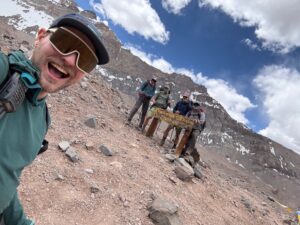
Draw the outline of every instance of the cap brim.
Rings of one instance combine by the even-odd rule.
[[[66,17],[64,18],[63,18],[56,23],[54,23],[49,27],[51,28],[55,27],[66,26],[74,28],[85,34],[87,36],[94,46],[96,55],[98,58],[98,65],[100,65],[105,64],[109,62],[109,56],[107,51],[102,42],[100,41],[99,36],[90,29],[86,25],[75,19]]]

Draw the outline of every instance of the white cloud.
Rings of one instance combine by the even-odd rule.
[[[191,0],[162,0],[162,4],[163,8],[167,10],[168,12],[176,14],[180,14],[180,11],[189,4]]]
[[[295,48],[300,46],[300,31],[299,27],[300,15],[300,0],[279,0],[275,1],[271,0],[242,0],[199,0],[199,7],[209,6],[215,8],[220,8],[243,26],[254,26],[257,37],[263,41],[263,46],[274,51],[278,51],[285,53]]]
[[[169,33],[164,26],[155,10],[151,6],[149,0],[121,0],[123,1],[115,0],[104,0],[100,3],[95,3],[94,0],[90,0],[89,3],[97,12],[113,21],[114,23],[119,25],[123,27],[128,33],[132,34],[136,33],[142,36],[147,39],[152,39],[157,42],[165,44],[169,39]]]
[[[251,39],[247,38],[243,40],[242,39],[242,43],[243,43],[249,47],[251,49],[261,51],[260,46],[259,48],[258,44],[254,43]]]
[[[172,73],[174,72],[188,76],[196,83],[204,85],[207,89],[210,96],[217,100],[224,107],[231,117],[240,122],[247,124],[250,122],[247,119],[244,114],[246,110],[255,107],[248,98],[238,93],[230,84],[223,80],[219,79],[211,79],[205,76],[200,73],[196,74],[192,71],[184,68],[174,68],[169,62],[162,58],[158,58],[157,56],[150,54],[144,52],[131,45],[127,45],[126,48],[130,49],[133,54],[141,58],[142,60],[150,65],[155,67],[166,73]]]
[[[272,65],[264,68],[260,71],[254,82],[257,87],[264,98],[261,99],[270,121],[267,127],[259,132],[259,133],[268,137],[296,151],[300,154],[300,134],[299,130],[300,124],[300,103],[299,99],[300,93],[300,72],[295,69],[293,69],[281,66]]]

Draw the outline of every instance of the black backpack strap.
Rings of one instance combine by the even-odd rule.
[[[48,149],[48,144],[49,144],[47,140],[45,138],[42,143],[42,145],[38,153],[38,155],[44,152]]]
[[[42,143],[41,147],[38,153],[38,155],[45,152],[45,151],[49,149],[48,148],[49,143],[45,138]],[[47,126],[48,128],[50,124],[50,120],[49,111],[46,103],[46,119],[45,117]]]

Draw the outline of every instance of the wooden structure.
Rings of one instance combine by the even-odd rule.
[[[160,120],[166,122],[171,125],[185,129],[184,135],[183,136],[179,142],[175,152],[176,156],[180,156],[181,153],[185,145],[186,144],[191,132],[194,125],[194,121],[184,116],[170,112],[167,111],[159,108],[156,108],[153,113],[153,118],[151,123],[147,131],[146,132],[146,136],[148,137],[152,137],[155,131]]]

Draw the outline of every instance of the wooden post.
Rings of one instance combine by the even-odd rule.
[[[185,130],[184,134],[179,143],[176,149],[175,154],[178,158],[180,156],[182,152],[184,147],[187,143],[189,137],[191,133],[191,129],[186,129],[188,130]]]
[[[159,120],[159,119],[153,117],[152,121],[146,133],[147,138],[148,137],[152,137],[157,127]]]

